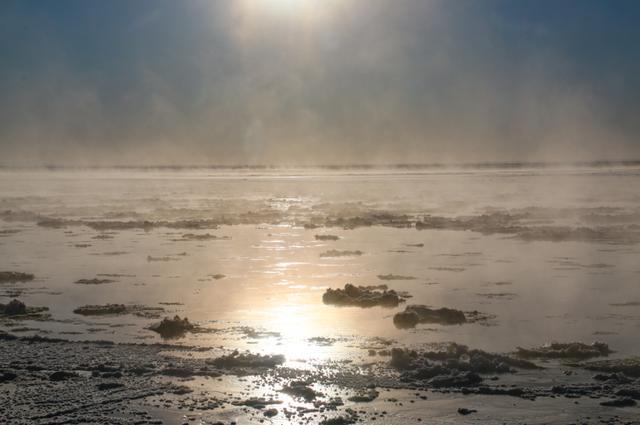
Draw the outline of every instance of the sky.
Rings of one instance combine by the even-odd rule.
[[[187,165],[274,164],[289,165],[525,161],[623,160],[640,158],[640,2],[632,0],[214,0],[3,0],[0,4],[0,165]]]

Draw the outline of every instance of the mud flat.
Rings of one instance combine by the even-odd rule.
[[[124,424],[136,422],[141,423],[154,423],[150,414],[130,403],[150,396],[166,394],[185,394],[185,388],[177,382],[168,382],[160,378],[170,365],[193,368],[194,364],[185,360],[174,360],[170,362],[161,356],[162,346],[121,346],[109,343],[72,343],[61,340],[39,338],[19,339],[7,334],[0,334],[0,368],[2,372],[0,383],[0,408],[3,418],[14,424],[93,423],[104,422],[100,418],[109,418],[108,423]],[[194,374],[199,373],[196,366]]]
[[[441,415],[457,415],[459,409],[483,411],[502,404],[502,398],[532,400],[548,409],[555,405],[558,424],[569,411],[575,418],[593,415],[593,409],[581,412],[590,404],[604,408],[598,414],[610,423],[626,423],[637,414],[636,400],[640,398],[637,359],[582,363],[572,366],[574,373],[566,374],[552,363],[545,363],[544,367],[515,355],[490,353],[454,343],[443,343],[421,348],[393,347],[389,356],[367,366],[356,361],[331,360],[313,363],[301,369],[288,366],[283,356],[236,351],[225,354],[193,347],[163,344],[116,344],[106,341],[76,342],[38,337],[21,337],[0,332],[0,409],[11,424],[94,423],[162,423],[162,418],[192,415],[195,410],[210,423],[231,423],[240,420],[259,423],[261,418],[272,417],[314,423],[342,423],[369,422],[376,419],[391,423],[403,423],[394,413],[404,412],[403,403],[426,403],[430,400],[456,399],[458,404],[433,404]],[[484,397],[481,405],[472,404],[477,396]],[[603,371],[598,375],[589,374],[589,369]]]
[[[525,241],[574,241],[595,243],[630,244],[640,244],[640,213],[601,214],[592,212],[588,209],[532,208],[501,209],[474,215],[446,216],[419,212],[408,214],[400,210],[385,211],[374,208],[351,208],[347,202],[337,214],[332,208],[322,204],[312,206],[315,214],[311,217],[300,217],[263,205],[256,211],[237,210],[234,214],[213,214],[213,218],[192,219],[182,218],[158,220],[151,219],[123,220],[92,220],[57,217],[26,210],[7,210],[0,212],[0,218],[7,222],[33,222],[41,227],[55,229],[82,226],[101,232],[112,231],[140,230],[149,231],[161,228],[188,230],[202,230],[217,229],[221,226],[248,224],[252,225],[288,223],[309,229],[332,228],[354,229],[377,226],[403,229],[472,231],[485,235],[509,235]],[[569,214],[574,217],[578,224],[573,226],[555,223]],[[199,240],[184,238],[180,240]]]

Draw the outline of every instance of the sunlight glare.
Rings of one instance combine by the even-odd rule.
[[[299,6],[306,1],[304,0],[262,0],[270,7],[291,10],[291,9]]]
[[[246,17],[265,19],[282,19],[291,20],[295,22],[302,22],[306,24],[319,20],[325,20],[329,11],[335,9],[335,4],[331,1],[320,2],[316,0],[241,0],[236,4],[237,10],[242,16]]]

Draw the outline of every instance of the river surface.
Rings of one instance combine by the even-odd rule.
[[[159,341],[161,337],[147,328],[161,317],[179,315],[209,330],[176,341],[193,345],[249,348],[297,359],[337,357],[379,337],[407,345],[453,341],[489,351],[509,352],[519,346],[537,346],[552,341],[605,341],[620,355],[639,354],[640,296],[640,246],[633,233],[640,223],[640,169],[632,167],[602,168],[419,170],[315,170],[311,169],[251,170],[165,170],[3,171],[0,176],[0,269],[33,273],[34,281],[0,285],[0,303],[17,297],[28,305],[49,307],[52,320],[21,323],[21,331],[75,339],[103,339],[121,342]],[[421,325],[409,330],[396,328],[391,317],[405,307],[335,307],[321,302],[325,289],[346,285],[382,285],[412,295],[407,303],[483,312],[490,320],[461,326]],[[421,230],[387,222],[341,227],[335,220],[384,213],[396,217],[491,218],[490,225],[465,228],[449,225]],[[127,315],[91,317],[72,313],[79,306],[111,303],[164,308],[157,317]],[[559,237],[554,233],[528,236],[495,227],[504,218],[517,220],[520,229],[615,229],[614,237]],[[321,256],[329,250],[360,251],[361,255]],[[75,281],[96,278],[114,282],[84,286]],[[317,240],[316,235],[336,235],[338,240]],[[325,345],[320,338],[333,338],[335,343]],[[16,328],[15,322],[3,325],[6,331]],[[389,274],[408,279],[380,279]]]

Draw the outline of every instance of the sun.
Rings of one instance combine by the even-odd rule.
[[[311,34],[317,31],[325,31],[334,26],[332,22],[340,9],[338,5],[343,4],[344,0],[237,0],[232,3],[232,13],[234,25],[231,29],[239,42],[244,43],[260,42],[266,37],[286,33],[296,33],[300,36]]]
[[[307,15],[315,15],[322,14],[328,9],[332,8],[331,4],[334,4],[334,0],[325,0],[321,1],[317,0],[239,0],[239,3],[244,11],[250,11],[263,14],[266,16],[287,16],[293,18],[301,18]]]
[[[291,15],[296,15],[309,12],[317,3],[311,0],[253,0],[257,3],[262,3],[261,7],[274,14]]]
[[[303,3],[305,3],[305,0],[262,0],[263,2],[272,7],[277,8],[290,9],[299,6]]]

